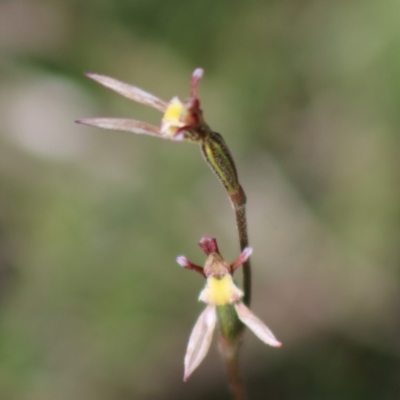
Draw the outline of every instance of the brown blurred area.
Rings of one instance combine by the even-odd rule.
[[[242,366],[251,399],[307,400],[400,399],[400,52],[399,1],[347,0],[330,1],[258,0],[242,1],[120,0],[0,0],[0,400],[229,399],[224,371],[215,347],[187,384],[182,382],[183,358],[190,331],[203,306],[196,302],[204,281],[176,265],[175,257],[181,253],[200,264],[205,260],[197,244],[202,235],[217,237],[222,254],[231,261],[239,254],[233,214],[223,189],[206,166],[196,146],[74,125],[78,117],[107,116],[134,118],[158,124],[160,115],[96,85],[82,75],[86,71],[98,72],[137,85],[167,100],[177,95],[184,99],[189,93],[190,74],[197,66],[206,69],[199,90],[207,122],[225,137],[232,150],[247,197],[254,281],[252,310],[264,320],[284,344],[281,350],[267,348],[248,331],[242,352]]]

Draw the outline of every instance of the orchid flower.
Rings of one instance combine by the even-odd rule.
[[[200,315],[192,330],[189,340],[184,362],[184,381],[187,381],[191,374],[200,364],[208,352],[212,339],[213,333],[218,322],[221,330],[223,329],[219,311],[223,308],[234,308],[237,318],[245,325],[260,339],[265,343],[273,347],[280,347],[281,343],[276,338],[269,328],[256,316],[252,312],[242,301],[244,294],[235,284],[232,276],[236,269],[248,259],[252,252],[250,247],[245,248],[236,260],[230,265],[222,258],[219,252],[216,240],[206,236],[201,239],[199,245],[207,255],[207,259],[204,267],[199,266],[191,262],[184,256],[179,256],[176,260],[182,267],[197,272],[206,278],[206,287],[200,292],[199,300],[207,304],[206,308]]]
[[[107,129],[131,132],[133,133],[154,136],[170,140],[199,142],[203,136],[211,130],[204,120],[197,92],[199,82],[203,75],[203,69],[198,68],[192,73],[191,84],[191,97],[183,101],[177,97],[173,97],[168,103],[151,94],[135,86],[120,81],[110,77],[93,73],[87,73],[86,76],[104,86],[131,100],[153,108],[164,113],[159,127],[148,123],[132,119],[110,118],[90,118],[80,119],[75,122],[82,124]]]

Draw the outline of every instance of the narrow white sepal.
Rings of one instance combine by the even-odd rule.
[[[184,381],[187,381],[192,373],[200,364],[208,352],[211,342],[217,319],[216,314],[215,306],[209,304],[204,311],[200,315],[191,333],[184,361]]]
[[[271,346],[276,347],[280,347],[282,344],[276,339],[274,335],[271,331],[259,318],[254,315],[248,307],[241,302],[239,302],[234,305],[239,318],[257,337],[265,343]]]
[[[167,103],[155,96],[139,88],[120,81],[116,79],[106,76],[94,73],[87,73],[86,75],[97,82],[106,87],[133,101],[138,102],[156,109],[164,113],[167,107]]]
[[[153,136],[161,137],[160,132],[158,127],[144,122],[131,119],[107,118],[86,118],[75,121],[78,123],[91,126],[98,127],[104,129],[123,131],[139,134],[143,134]]]

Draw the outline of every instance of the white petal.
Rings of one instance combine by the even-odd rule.
[[[260,339],[265,343],[271,346],[276,347],[280,347],[281,343],[276,339],[274,335],[266,325],[257,317],[250,311],[250,309],[241,302],[234,305],[238,315],[239,319]]]
[[[216,311],[214,306],[208,305],[199,317],[191,333],[184,361],[184,381],[187,381],[192,373],[200,364],[208,352],[212,339],[213,332],[216,324]]]
[[[154,108],[164,113],[167,107],[167,103],[153,95],[139,88],[117,80],[113,78],[101,75],[94,73],[87,73],[86,75],[90,78],[127,98],[136,102],[138,102]]]
[[[144,134],[158,137],[163,138],[160,134],[159,128],[153,125],[144,122],[131,119],[105,118],[88,118],[86,119],[81,119],[76,121],[77,123],[87,125],[93,126],[105,129],[116,130],[130,132],[138,134]]]

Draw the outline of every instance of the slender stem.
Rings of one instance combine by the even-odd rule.
[[[245,400],[248,398],[243,380],[241,376],[240,371],[238,359],[238,355],[239,343],[237,343],[237,340],[231,340],[227,339],[220,335],[219,340],[219,345],[220,351],[223,357],[224,362],[228,377],[229,385],[233,396],[233,400]]]
[[[249,246],[249,242],[247,228],[246,207],[246,196],[243,189],[240,185],[238,190],[229,196],[230,197],[235,214],[237,228],[239,237],[239,241],[240,245],[242,251]],[[243,277],[244,299],[244,303],[248,306],[250,306],[251,300],[251,267],[250,260],[249,257],[243,265]]]

